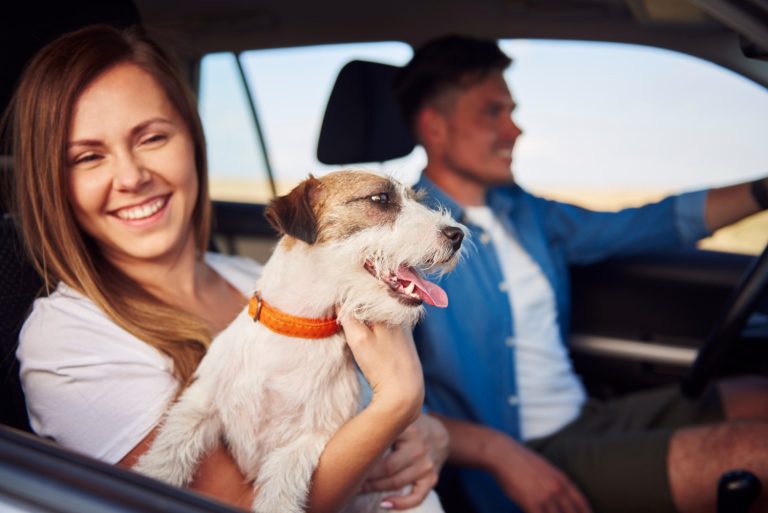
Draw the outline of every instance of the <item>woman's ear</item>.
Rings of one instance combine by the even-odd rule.
[[[321,184],[314,176],[310,175],[308,179],[302,182],[286,195],[275,198],[271,201],[265,212],[265,216],[271,225],[282,235],[287,235],[311,244],[317,240],[317,219],[314,212],[313,205]]]

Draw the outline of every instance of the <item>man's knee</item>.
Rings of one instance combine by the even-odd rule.
[[[724,472],[735,469],[744,469],[753,472],[763,483],[768,483],[768,422],[758,421],[729,421],[716,424],[705,425],[681,429],[675,432],[670,440],[668,455],[668,472],[673,499],[679,511],[683,512],[702,511],[713,511],[716,503],[718,480]]]

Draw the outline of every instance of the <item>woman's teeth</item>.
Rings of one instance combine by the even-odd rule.
[[[166,204],[167,198],[163,197],[164,198],[159,198],[143,205],[135,207],[123,209],[116,212],[117,217],[126,220],[137,220],[149,217],[159,211]]]

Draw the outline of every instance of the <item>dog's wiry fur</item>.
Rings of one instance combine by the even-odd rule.
[[[179,486],[189,484],[200,457],[223,439],[247,479],[254,481],[258,491],[252,510],[264,513],[303,511],[310,480],[323,448],[334,432],[359,410],[360,387],[352,356],[341,333],[321,340],[293,339],[277,334],[251,319],[245,310],[213,342],[195,374],[193,382],[170,409],[150,450],[139,459],[136,470]],[[455,264],[464,229],[445,213],[428,209],[415,200],[413,192],[391,179],[365,172],[341,171],[316,179],[311,176],[286,196],[275,199],[266,212],[269,220],[284,235],[266,266],[257,287],[266,301],[282,311],[301,317],[324,318],[351,313],[362,321],[413,325],[424,311],[419,302],[397,293],[393,276],[402,265],[424,273],[443,272]],[[355,511],[377,511],[381,494],[360,495],[351,507]],[[433,492],[415,511],[442,512]]]

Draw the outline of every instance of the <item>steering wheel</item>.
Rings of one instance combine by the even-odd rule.
[[[729,299],[722,315],[710,331],[698,353],[697,357],[688,373],[683,380],[681,385],[683,393],[690,398],[695,398],[700,396],[714,376],[720,365],[731,343],[741,332],[749,316],[758,305],[763,293],[768,287],[768,244],[762,253],[744,275]]]

